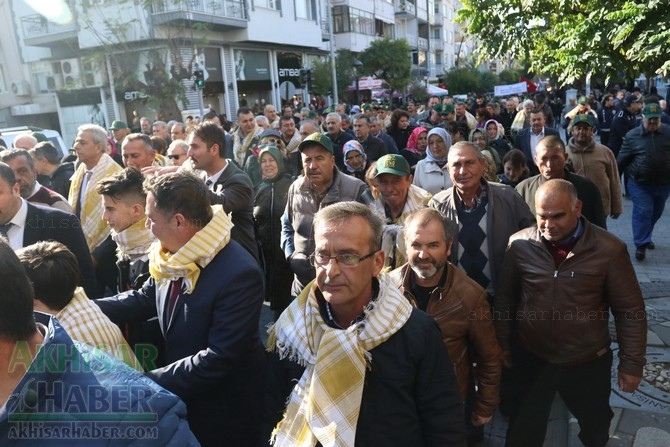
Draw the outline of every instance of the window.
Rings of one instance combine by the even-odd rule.
[[[436,52],[435,55],[435,64],[438,65],[442,65],[443,63],[443,53],[441,52]]]
[[[333,11],[334,33],[344,33],[349,32],[350,28],[349,19],[349,12],[347,6],[334,6]]]
[[[372,13],[367,12],[354,8],[350,8],[346,6],[335,6],[333,9],[334,33],[346,33],[350,32],[374,36],[375,34],[384,35],[388,35],[392,37],[392,25],[385,26],[381,26],[376,22]],[[385,32],[382,34],[378,31]]]
[[[280,10],[281,8],[281,4],[280,0],[255,0],[255,6],[257,6],[263,8],[273,9]]]
[[[308,19],[312,20],[316,18],[314,16],[315,12],[315,7],[314,0],[294,0],[296,15],[297,18]]]
[[[391,24],[384,22],[380,20],[375,20],[375,35],[382,37],[390,37],[392,40],[394,37],[395,24]]]

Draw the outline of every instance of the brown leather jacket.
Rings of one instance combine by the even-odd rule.
[[[584,232],[566,259],[556,269],[553,257],[541,239],[539,231],[533,227],[517,232],[510,239],[495,297],[495,326],[502,350],[509,351],[511,343],[516,342],[525,350],[548,362],[568,366],[587,362],[605,352],[610,345],[609,324],[610,309],[615,318],[620,360],[619,370],[630,375],[641,376],[645,360],[647,326],[645,308],[638,282],[625,244],[613,235],[583,219]]]
[[[462,399],[466,399],[471,371],[471,363],[468,353],[468,345],[474,346],[476,366],[475,371],[478,383],[477,399],[473,411],[477,416],[488,417],[492,415],[499,401],[499,386],[501,373],[500,350],[495,334],[486,292],[464,273],[448,263],[445,283],[436,287],[430,296],[426,311],[435,319],[442,333],[444,343],[453,362]],[[391,281],[398,286],[408,300],[416,307],[417,303],[411,292],[411,281],[414,274],[407,263],[390,273]]]

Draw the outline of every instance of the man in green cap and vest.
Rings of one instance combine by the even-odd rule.
[[[317,132],[306,137],[299,145],[303,166],[304,174],[294,181],[288,191],[286,209],[282,218],[281,246],[295,276],[291,293],[295,296],[315,277],[315,270],[310,264],[308,258],[314,251],[314,240],[312,236],[312,222],[315,214],[324,207],[334,203],[346,201],[356,201],[368,204],[372,203],[372,197],[365,183],[338,170],[335,164],[332,141],[327,136]]]
[[[382,241],[382,248],[385,253],[385,266],[396,268],[406,262],[403,234],[404,222],[408,215],[414,211],[427,206],[432,194],[417,186],[412,184],[412,177],[408,162],[402,155],[394,154],[382,156],[377,162],[377,172],[375,177],[379,194],[374,203],[374,207],[385,215],[385,226]]]

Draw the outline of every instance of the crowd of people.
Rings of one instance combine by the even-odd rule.
[[[646,345],[644,305],[626,245],[607,231],[607,219],[622,215],[624,189],[633,201],[633,229],[638,261],[655,248],[651,236],[670,191],[670,128],[663,101],[617,92],[602,96],[602,107],[582,96],[557,115],[542,93],[521,101],[515,95],[496,103],[478,95],[471,104],[443,96],[393,110],[374,104],[336,106],[319,111],[265,105],[262,115],[242,106],[233,123],[215,112],[181,123],[139,119],[135,130],[117,119],[108,129],[88,124],[80,126],[70,155],[62,159],[56,148],[37,134],[20,137],[0,153],[0,278],[18,286],[4,297],[0,323],[0,398],[0,439],[22,444],[13,415],[25,412],[27,392],[33,412],[57,411],[42,423],[53,429],[67,418],[66,396],[40,393],[33,383],[83,388],[83,408],[104,386],[139,387],[129,403],[153,411],[159,435],[145,445],[324,446],[415,446],[476,445],[498,406],[509,418],[507,446],[542,446],[554,393],[558,393],[580,423],[580,438],[586,446],[605,446],[612,414],[609,404],[611,364],[609,314],[614,314],[619,352],[618,380],[621,391],[633,392],[641,382]],[[263,302],[275,313],[264,347],[258,330]],[[73,362],[44,362],[65,346]],[[28,345],[18,365],[11,353]],[[100,406],[79,411],[104,414]],[[555,126],[566,128],[567,141]]]

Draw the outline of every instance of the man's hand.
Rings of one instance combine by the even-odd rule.
[[[471,420],[472,424],[474,427],[478,427],[483,425],[489,422],[492,418],[492,416],[486,417],[480,416],[473,412],[471,416]]]
[[[642,377],[633,376],[619,371],[618,376],[618,385],[621,391],[631,393],[635,391],[638,387],[641,381]]]

